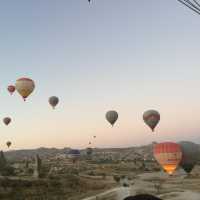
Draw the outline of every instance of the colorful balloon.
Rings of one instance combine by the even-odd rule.
[[[11,121],[11,118],[9,117],[5,117],[3,120],[3,121],[5,125],[9,125]]]
[[[53,96],[49,98],[49,103],[53,108],[54,109],[59,102],[59,98],[55,96]]]
[[[118,118],[118,113],[116,111],[112,110],[110,112],[109,110],[106,114],[106,118],[109,123],[113,126],[117,120]]]
[[[171,142],[165,142],[163,143],[159,143],[155,145],[154,146],[153,150],[154,156],[155,158],[162,167],[167,173],[171,175],[176,169],[179,165],[182,159],[182,155],[181,146],[178,144]]]
[[[156,127],[160,120],[160,115],[158,111],[154,110],[149,110],[145,112],[144,111],[143,118],[144,122],[150,127],[153,132],[155,128]]]
[[[8,92],[12,95],[15,91],[15,86],[11,85],[10,84],[7,88]]]
[[[15,87],[19,94],[23,97],[24,101],[25,101],[28,96],[33,92],[35,88],[35,84],[33,80],[28,78],[21,78],[17,80],[15,86]]]
[[[196,144],[192,142],[183,141],[179,143],[181,147],[183,155],[182,160],[180,164],[180,165],[185,171],[186,172],[189,174],[197,163],[197,162],[199,158],[200,150],[197,144]]]
[[[9,140],[6,144],[8,148],[10,147],[12,143],[11,143]]]

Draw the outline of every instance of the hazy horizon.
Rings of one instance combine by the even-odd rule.
[[[77,149],[83,151],[87,148],[88,148],[88,146],[81,148],[74,148],[69,146],[61,147],[50,147],[40,146],[42,147],[28,148],[12,149],[5,149],[5,152],[9,152],[21,150],[35,150],[44,148],[45,149],[56,149],[61,150],[66,148],[73,149]],[[102,147],[92,147],[95,149],[126,149],[130,148],[139,147],[151,145],[151,143],[147,143],[149,144],[134,145],[130,146],[116,146],[108,147],[110,146]],[[177,141],[172,141],[168,140],[170,141],[164,141],[167,142],[183,142],[183,140]],[[200,145],[199,143],[197,143],[195,144]],[[188,141],[186,142],[190,142],[192,141]]]
[[[200,98],[198,91],[200,68],[198,37],[200,30],[200,17],[176,1],[149,1],[143,0],[137,1],[129,0],[123,1],[109,0],[94,0],[89,4],[86,0],[66,1],[40,0],[30,1],[20,0],[18,1],[5,1],[0,4],[0,23],[1,27],[0,36],[0,51],[1,55],[0,64],[2,71],[0,78],[1,111],[0,118],[8,116],[12,117],[12,122],[8,127],[1,124],[1,133],[0,148],[7,150],[5,143],[9,139],[13,144],[11,149],[36,148],[41,146],[62,148],[68,146],[75,148],[86,148],[90,140],[93,147],[121,147],[147,144],[153,141],[172,141],[189,140],[200,143],[200,128],[198,115]],[[25,103],[17,93],[10,97],[6,89],[9,84],[14,84],[16,79],[26,76],[35,80],[36,87],[34,92]],[[161,120],[154,133],[144,124],[142,117],[143,112],[148,109],[157,109],[161,115]],[[105,112],[113,108],[119,112],[119,119],[112,129],[105,119]],[[53,95],[60,97],[60,102],[54,111],[48,104],[48,98]],[[91,138],[97,136],[95,140]]]

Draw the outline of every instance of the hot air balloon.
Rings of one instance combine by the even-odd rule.
[[[155,158],[162,167],[167,173],[171,175],[176,169],[179,165],[181,161],[182,157],[181,145],[171,142],[165,142],[163,143],[159,143],[154,146],[153,150],[154,156]]]
[[[182,160],[180,164],[181,167],[189,174],[192,170],[196,164],[199,158],[200,149],[199,149],[198,145],[192,142],[183,141],[179,143],[181,147],[183,155]]]
[[[143,118],[144,122],[150,127],[153,132],[155,128],[156,127],[160,120],[160,115],[158,111],[154,110],[149,110],[145,112],[144,111]]]
[[[68,156],[73,162],[74,164],[80,157],[80,151],[76,149],[71,149],[68,154]]]
[[[109,110],[106,114],[106,118],[109,123],[113,126],[117,120],[118,118],[118,113],[116,111],[112,110],[110,112]]]
[[[11,143],[9,140],[6,144],[8,148],[10,147],[12,143]]]
[[[92,155],[93,151],[94,150],[90,147],[89,146],[86,150],[87,155],[90,156]]]
[[[199,15],[200,15],[200,1],[198,0],[176,0],[181,3],[185,6]]]
[[[35,85],[34,81],[32,79],[26,78],[21,78],[17,80],[15,86],[15,87],[19,94],[23,97],[24,101],[25,101],[28,96],[34,91]]]
[[[59,102],[59,98],[55,96],[53,96],[49,98],[49,103],[53,108],[54,109]]]
[[[5,117],[3,120],[3,121],[5,125],[9,125],[11,121],[11,118],[9,117]]]
[[[11,95],[15,92],[15,86],[11,85],[10,84],[7,88],[7,89]]]

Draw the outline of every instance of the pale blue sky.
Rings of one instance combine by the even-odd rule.
[[[90,5],[86,0],[22,0],[14,1],[0,1],[0,63],[1,71],[0,75],[1,107],[0,118],[9,115],[14,119],[10,127],[2,127],[0,145],[3,149],[6,140],[14,141],[13,148],[30,148],[44,146],[65,147],[63,146],[85,147],[93,134],[99,136],[94,146],[128,146],[148,143],[154,140],[171,140],[190,139],[200,142],[199,132],[200,128],[199,124],[200,98],[199,90],[200,80],[200,62],[199,53],[200,17],[174,0],[93,0]],[[11,98],[5,89],[9,83],[14,83],[20,76],[28,76],[36,81],[36,90],[30,97],[27,103],[22,102],[17,93]],[[142,124],[142,112],[149,108],[158,109],[161,113],[161,122],[156,134],[152,135],[147,127]],[[104,118],[105,112],[109,109],[116,109],[120,115],[118,124],[111,130]],[[50,95],[56,95],[60,97],[60,104],[55,112],[51,110],[47,102]]]

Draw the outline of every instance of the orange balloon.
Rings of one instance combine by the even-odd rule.
[[[165,143],[160,143],[155,145],[153,150],[154,156],[155,158],[162,167],[167,173],[171,175],[175,171],[182,159],[182,153],[180,145],[172,142],[163,142]]]

